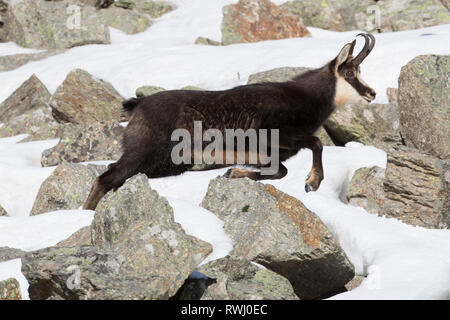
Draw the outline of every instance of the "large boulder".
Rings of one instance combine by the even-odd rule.
[[[7,26],[7,40],[15,42],[24,47],[47,49],[54,49],[71,48],[77,46],[89,44],[110,44],[110,36],[108,28],[104,22],[98,16],[95,8],[91,6],[75,0],[48,1],[42,0],[29,1],[25,0],[16,0],[9,3],[9,7],[6,14]]]
[[[40,164],[44,167],[57,165],[63,162],[81,162],[107,160],[118,160],[122,154],[121,143],[124,127],[117,122],[113,121],[94,123],[86,126],[80,125],[68,124],[60,125],[55,135],[62,138],[56,146],[43,151]]]
[[[13,278],[9,278],[9,279],[1,281],[0,282],[0,300],[22,300],[22,296],[21,295],[19,282],[15,279]]]
[[[300,67],[280,67],[256,73],[249,76],[247,84],[261,83],[268,82],[284,82],[292,80],[295,77],[311,69],[312,68]]]
[[[388,103],[391,104],[398,104],[398,88],[387,88],[386,90],[386,94],[388,99]]]
[[[18,88],[4,101],[0,105],[0,123],[4,123],[31,110],[34,110],[48,107],[47,104],[51,96],[44,84],[34,75],[33,75],[28,79]]]
[[[21,258],[26,252],[20,249],[13,248],[7,247],[0,247],[0,263],[5,261]]]
[[[108,193],[98,204],[92,227],[92,241],[95,246],[103,248],[113,248],[116,254],[124,258],[127,262],[125,266],[137,272],[161,278],[167,283],[167,288],[170,296],[174,295],[189,275],[212,250],[212,246],[186,234],[179,224],[174,221],[173,211],[166,199],[161,197],[149,187],[148,178],[143,174],[139,174],[128,180],[118,191]]]
[[[170,12],[176,8],[169,2],[165,1],[141,0],[118,0],[113,4],[117,7],[134,10],[140,13],[146,14],[153,18],[158,18],[164,14]]]
[[[76,247],[92,245],[91,236],[91,226],[87,226],[80,229],[67,238],[57,243],[58,248],[59,247]]]
[[[410,146],[422,150],[430,154],[443,159],[449,157],[450,151],[450,55],[443,56],[435,55],[423,55],[415,58],[402,68],[399,79],[399,86],[398,95],[401,133],[407,146]]]
[[[100,166],[91,164],[87,165],[64,162],[57,167],[47,179],[42,183],[36,198],[30,215],[35,215],[58,210],[79,209],[87,198],[93,183],[96,178],[106,170],[106,166]]]
[[[4,42],[7,41],[7,30],[6,25],[7,27],[6,15],[8,7],[8,3],[7,0],[0,0],[0,42]]]
[[[241,0],[236,4],[227,5],[223,9],[222,34],[222,44],[227,45],[235,43],[241,43],[256,42],[260,41],[300,37],[309,37],[310,34],[299,17],[286,12],[276,5],[268,0]]]
[[[201,206],[217,215],[224,223],[224,230],[233,241],[234,247],[232,254],[245,257],[264,266],[288,279],[291,283],[297,296],[302,299],[310,299],[323,297],[342,288],[354,275],[354,269],[339,245],[318,217],[310,211],[298,200],[277,190],[272,185],[266,185],[247,179],[229,179],[218,177],[210,182],[207,193],[201,204]]]
[[[399,219],[409,224],[430,228],[450,228],[450,165],[449,160],[441,160],[414,149],[403,146],[398,146],[388,152],[387,165],[384,183],[385,198],[384,211],[385,215]]]
[[[22,272],[29,283],[29,296],[31,300],[60,299],[70,300],[137,299],[148,299],[169,298],[165,289],[161,284],[158,288],[151,288],[152,284],[161,283],[158,279],[153,279],[149,276],[122,269],[123,260],[116,256],[110,251],[97,249],[91,246],[83,246],[79,247],[51,247],[27,254],[22,259]]]
[[[110,8],[100,10],[99,13],[109,26],[123,31],[128,34],[134,34],[142,32],[149,28],[154,22],[146,15],[133,10],[129,10],[125,9],[115,6],[108,7]]]
[[[351,141],[355,141],[360,142],[366,145],[373,145],[387,151],[391,146],[399,144],[402,142],[399,129],[398,108],[397,104],[365,104],[361,105],[357,104],[351,104],[344,107],[339,108],[324,122],[324,127],[331,138],[336,145],[342,146]]]
[[[347,187],[346,196],[349,204],[361,207],[373,214],[381,214],[383,210],[385,198],[383,185],[385,174],[385,169],[377,166],[367,167],[357,169]]]
[[[302,18],[306,26],[338,31],[364,30],[370,32],[375,32],[378,24],[374,23],[376,15],[375,9],[380,11],[380,28],[382,32],[408,30],[422,28],[442,24],[446,24],[450,22],[450,15],[444,7],[440,4],[438,0],[407,0],[399,1],[377,0],[321,0],[303,1],[289,1],[281,5],[282,8],[289,12]]]
[[[28,134],[29,136],[21,141],[44,140],[54,138],[57,130],[58,124],[53,117],[51,109],[48,104],[50,98],[50,94],[47,89],[35,75],[33,75],[27,80],[12,94],[0,105],[0,123],[4,123],[0,128],[0,137],[8,137],[20,134]]]
[[[40,140],[46,140],[56,138],[59,126],[58,122],[53,117],[51,108],[47,105],[40,108],[31,110],[9,120],[4,123],[2,127],[0,127],[0,137],[9,137],[21,134],[28,134],[28,136],[19,142],[26,142]]]
[[[444,6],[445,7],[450,11],[450,0],[440,0],[440,1]]]
[[[34,61],[40,60],[59,54],[64,52],[64,50],[48,50],[48,51],[33,53],[16,54],[3,56],[0,56],[0,72],[9,71],[17,68],[29,62]]]
[[[30,299],[166,299],[174,295],[192,272],[213,249],[210,245],[186,234],[179,224],[175,223],[172,210],[167,201],[150,188],[147,177],[141,174],[130,179],[115,192],[108,193],[99,204],[92,227],[92,238],[94,246],[53,247],[29,253],[22,258],[22,272],[30,284],[29,291]]]
[[[175,7],[173,5],[167,2],[163,2],[147,0],[119,0],[114,2],[114,5],[102,6],[98,12],[109,26],[123,31],[128,34],[134,34],[145,31],[147,29],[153,24],[152,18],[157,18],[168,12],[172,11]]]
[[[61,122],[69,122],[79,124],[89,124],[101,121],[114,120],[126,121],[126,116],[122,108],[122,103],[123,99],[110,83],[94,77],[87,72],[81,69],[76,69],[70,72],[51,98],[50,103],[53,110],[54,117]]]
[[[328,133],[324,128],[325,127],[321,126],[314,135],[319,138],[323,146],[335,146],[335,144]]]
[[[298,298],[294,293],[292,286],[287,279],[271,271],[253,264],[246,258],[235,256],[228,256],[213,261],[199,267],[197,271],[207,277],[196,279],[188,279],[180,291],[177,298],[184,300],[297,300]]]

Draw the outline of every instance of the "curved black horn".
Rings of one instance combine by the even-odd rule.
[[[375,44],[375,39],[373,35],[371,34],[365,34],[361,33],[356,36],[363,36],[365,39],[365,44],[363,49],[362,50],[355,59],[353,59],[352,63],[354,66],[358,66],[369,54],[372,50]]]

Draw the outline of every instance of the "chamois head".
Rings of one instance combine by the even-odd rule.
[[[365,39],[365,45],[361,52],[355,57],[352,56],[353,50],[356,43],[356,40],[344,46],[337,57],[329,64],[336,77],[336,89],[334,101],[336,107],[344,106],[350,103],[356,103],[364,101],[370,102],[375,99],[376,93],[370,86],[361,79],[360,72],[360,63],[366,58],[373,48],[375,44],[375,39],[373,35],[369,34],[358,34],[358,36],[363,36]]]

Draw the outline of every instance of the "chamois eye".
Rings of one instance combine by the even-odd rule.
[[[346,71],[345,76],[348,78],[353,78],[354,76],[354,72],[350,70],[348,71]]]

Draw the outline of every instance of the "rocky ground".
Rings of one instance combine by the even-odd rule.
[[[156,192],[144,175],[136,175],[115,192],[108,193],[98,206],[92,223],[55,246],[31,252],[0,246],[0,262],[22,258],[22,272],[29,284],[29,298],[34,299],[318,299],[356,288],[365,277],[355,274],[355,268],[336,238],[318,216],[297,199],[271,186],[245,179],[232,180],[220,177],[211,180],[201,205],[223,221],[223,229],[233,242],[233,250],[226,256],[201,265],[213,249],[212,245],[189,234],[174,219],[173,209],[167,200]],[[449,97],[450,55],[422,55],[414,58],[401,69],[397,88],[388,88],[389,102],[385,104],[349,105],[336,111],[316,134],[326,146],[341,146],[354,141],[384,149],[387,155],[387,168],[369,167],[357,170],[345,190],[344,200],[373,214],[398,219],[409,225],[433,229],[450,229],[450,148]],[[109,82],[81,69],[73,69],[52,94],[36,75],[32,75],[0,104],[0,138],[28,134],[21,142],[60,139],[56,145],[42,153],[41,166],[55,168],[41,185],[29,215],[39,215],[50,211],[78,209],[83,203],[95,178],[106,170],[106,166],[81,163],[98,160],[117,160],[121,154],[121,138],[128,116],[121,109],[122,96]],[[175,10],[175,6],[167,2],[137,0],[117,1],[0,1],[0,41],[13,41],[24,47],[44,49],[43,53],[23,54],[0,57],[0,71],[14,70],[27,62],[59,54],[72,47],[90,44],[109,44],[110,38],[108,26],[133,34],[145,31],[162,15]],[[305,26],[341,31],[361,28],[363,8],[373,2],[312,1],[307,7],[300,1],[291,1],[279,6],[267,0],[241,0],[237,4],[223,7],[222,42],[200,37],[199,45],[223,45],[312,36]],[[406,30],[450,22],[450,14],[438,0],[404,1],[399,8],[380,0],[377,5],[388,14],[381,21],[383,31]],[[309,68],[286,66],[249,75],[248,83],[287,81]],[[67,25],[67,6],[78,5],[80,15],[89,27],[75,33]],[[0,281],[0,299],[20,299],[19,283],[13,278]],[[165,90],[159,86],[148,85],[136,89],[136,96],[144,96]],[[186,83],[183,90],[202,90]],[[0,216],[8,216],[8,212],[0,206]],[[189,277],[196,270],[202,277]]]

